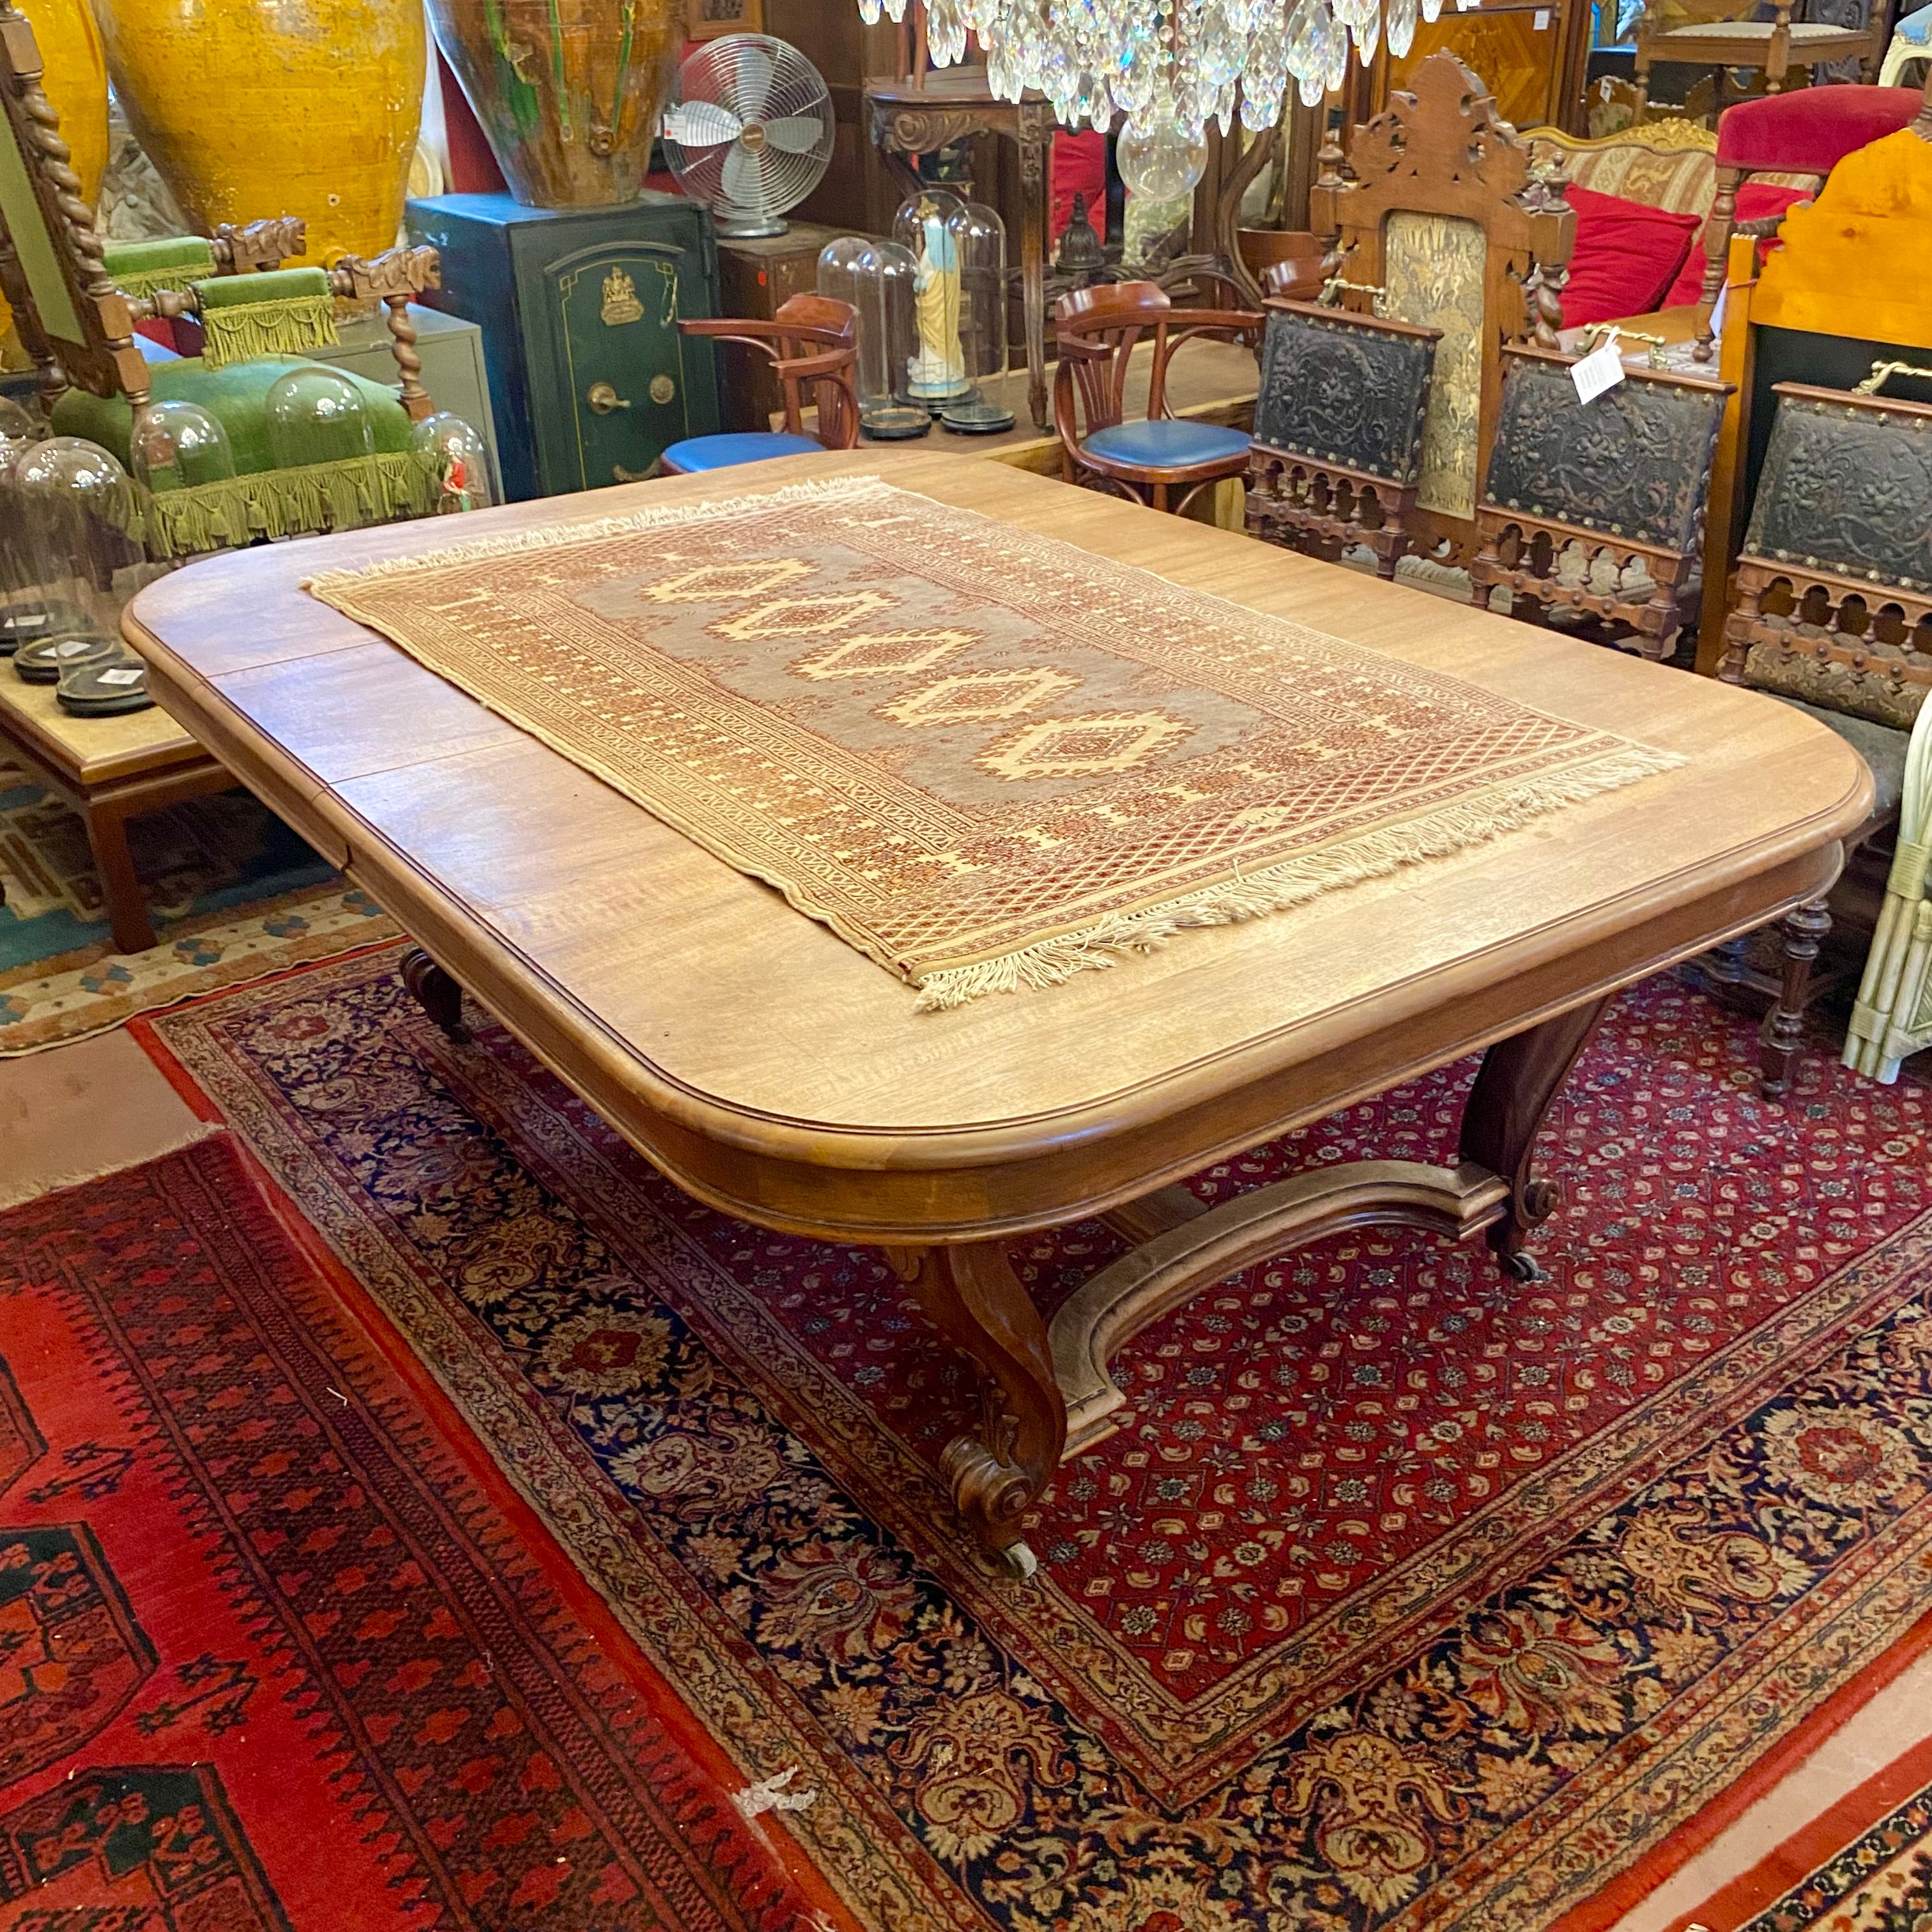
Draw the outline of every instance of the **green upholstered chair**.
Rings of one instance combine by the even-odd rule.
[[[194,403],[224,431],[234,474],[155,488],[143,503],[148,550],[160,560],[269,537],[353,527],[432,512],[442,502],[445,478],[436,454],[412,447],[412,428],[434,411],[422,382],[407,303],[440,279],[434,250],[402,248],[368,261],[350,256],[326,268],[280,267],[291,245],[302,246],[302,224],[285,220],[116,250],[111,268],[40,86],[40,57],[29,24],[8,0],[0,0],[0,279],[40,372],[42,399],[57,433],[86,436],[128,461],[132,424],[152,401]],[[318,363],[307,365],[332,384],[344,385],[369,430],[367,448],[307,451],[271,436],[267,412],[272,392],[302,364],[301,352],[335,341],[334,303],[344,298],[384,303],[400,380],[395,392]],[[194,317],[206,336],[202,355],[151,366],[132,338],[137,319]]]

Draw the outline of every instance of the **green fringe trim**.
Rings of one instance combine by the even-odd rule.
[[[333,298],[326,294],[246,304],[202,304],[200,318],[206,338],[201,360],[212,370],[274,355],[298,355],[338,344]]]
[[[149,496],[146,513],[148,550],[156,559],[182,558],[269,538],[346,530],[430,514],[439,506],[442,488],[439,461],[434,452],[386,452],[285,470],[260,472]]]
[[[164,290],[186,291],[197,280],[215,274],[216,262],[212,244],[202,237],[183,237],[124,243],[106,249],[103,265],[117,290],[130,299],[146,298]]]

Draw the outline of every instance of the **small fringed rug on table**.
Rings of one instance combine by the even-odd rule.
[[[1932,1579],[1932,1108],[1918,1086],[1879,1088],[1810,1057],[1787,1107],[1756,1098],[1753,1030],[1666,980],[1620,1001],[1552,1112],[1541,1148],[1569,1198],[1537,1241],[1547,1283],[1506,1282],[1484,1252],[1407,1232],[1342,1236],[1202,1294],[1125,1352],[1128,1426],[1060,1472],[1027,1528],[1042,1571],[1016,1586],[967,1553],[934,1465],[972,1401],[969,1378],[874,1253],[767,1234],[717,1216],[666,1184],[498,1030],[450,1046],[398,986],[393,956],[368,955],[136,1024],[165,1066],[234,1125],[406,1336],[746,1778],[814,1794],[788,1822],[866,1928],[1061,1932],[1586,1932],[1610,1922],[1604,1888],[1664,1870],[1924,1645]],[[1196,1178],[1207,1197],[1366,1154],[1440,1160],[1451,1148],[1468,1068],[1447,1070]],[[1049,1307],[1118,1248],[1088,1225],[1016,1244],[1016,1260]]]
[[[841,1932],[823,1886],[790,1876],[766,1830],[734,1810],[726,1761],[692,1733],[688,1718],[405,1352],[361,1325],[358,1292],[275,1214],[229,1136],[216,1135],[176,1154],[0,1214],[0,1927],[192,1932],[412,1932],[498,1927],[537,1932]]]

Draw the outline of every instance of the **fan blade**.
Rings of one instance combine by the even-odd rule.
[[[737,48],[732,92],[738,110],[747,121],[760,118],[770,97],[775,65],[771,56],[761,45],[752,42]]]
[[[793,116],[769,120],[764,124],[770,144],[782,152],[795,154],[808,154],[813,152],[824,137],[824,124],[814,116]]]
[[[763,214],[767,211],[760,156],[746,148],[741,143],[734,143],[724,158],[722,172],[722,194],[733,208],[746,213]]]
[[[730,109],[709,100],[690,100],[675,105],[665,112],[663,128],[664,135],[686,148],[699,148],[718,146],[734,140],[742,130],[742,122]]]

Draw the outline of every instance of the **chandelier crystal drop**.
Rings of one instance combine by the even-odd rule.
[[[1442,0],[927,0],[928,40],[932,63],[946,67],[962,60],[970,33],[985,50],[988,83],[995,98],[1017,100],[1028,89],[1046,96],[1060,125],[1106,127],[1118,111],[1129,123],[1121,144],[1122,171],[1132,190],[1139,173],[1148,194],[1184,193],[1204,169],[1204,133],[1209,122],[1258,131],[1276,124],[1291,82],[1308,106],[1344,84],[1352,50],[1366,67],[1384,34],[1393,55],[1407,53],[1420,19],[1433,22]],[[903,20],[908,0],[857,0],[866,22]]]

